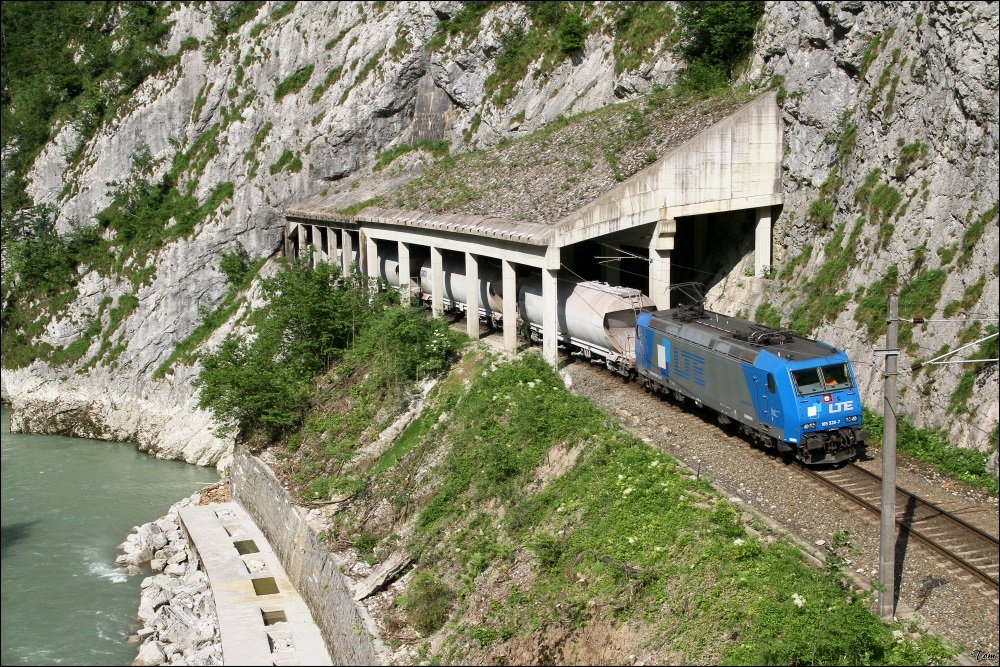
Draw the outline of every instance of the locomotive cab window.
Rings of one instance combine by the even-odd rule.
[[[776,383],[773,374],[769,373],[767,375],[767,388],[770,393],[776,393],[777,391]]]
[[[826,390],[842,389],[851,387],[852,385],[846,364],[835,364],[822,367],[822,372],[824,379]]]
[[[812,394],[822,392],[825,388],[822,380],[820,376],[819,368],[808,368],[799,370],[792,371],[792,376],[799,394],[804,395]]]
[[[816,368],[811,368],[792,371],[792,375],[799,395],[808,395],[828,391],[849,388],[852,384],[846,364],[834,364]]]

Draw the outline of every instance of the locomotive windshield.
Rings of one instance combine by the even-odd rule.
[[[799,395],[805,395],[852,387],[850,376],[846,364],[834,364],[825,366],[791,371]]]

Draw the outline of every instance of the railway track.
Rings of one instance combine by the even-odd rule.
[[[903,489],[897,488],[896,499],[896,523],[901,529],[955,562],[985,584],[989,593],[996,595],[1000,588],[1000,543],[998,539],[928,501]],[[880,514],[882,477],[852,464],[837,469],[817,470],[801,467],[808,476],[821,482],[877,515]]]

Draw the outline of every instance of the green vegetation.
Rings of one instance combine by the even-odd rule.
[[[893,263],[882,278],[870,285],[859,300],[854,316],[855,320],[866,328],[869,340],[874,341],[885,334],[887,313],[888,295],[898,289],[899,299],[898,305],[901,318],[929,317],[935,310],[947,275],[944,269],[924,270],[900,287],[898,266]],[[899,332],[899,344],[907,348],[911,353],[916,351],[912,339],[912,328],[903,326]]]
[[[513,97],[515,85],[527,76],[529,66],[540,60],[536,76],[544,76],[558,65],[567,57],[581,48],[587,35],[594,27],[585,20],[581,10],[589,12],[590,7],[576,3],[551,1],[523,3],[531,21],[527,28],[515,25],[501,37],[501,47],[494,59],[495,68],[485,82],[486,94],[492,94],[494,104],[500,106]]]
[[[464,2],[460,10],[452,16],[442,20],[439,24],[438,32],[427,42],[426,49],[432,52],[442,47],[448,38],[461,35],[463,45],[468,44],[479,31],[480,22],[484,14],[492,8],[496,3],[485,0],[474,0]]]
[[[263,1],[239,1],[230,3],[228,7],[213,7],[215,22],[214,40],[216,53],[226,37],[238,31],[241,26],[255,17],[264,3]]]
[[[270,21],[275,22],[288,15],[295,8],[296,2],[294,1],[286,1],[274,10],[268,17]]]
[[[179,342],[169,356],[153,373],[153,379],[163,378],[177,362],[188,363],[194,361],[194,351],[222,325],[230,319],[244,303],[240,295],[250,284],[264,263],[264,258],[253,260],[241,245],[237,245],[236,249],[222,253],[220,260],[220,269],[225,276],[229,291],[220,304],[210,312],[201,312],[202,322]]]
[[[343,28],[338,34],[327,41],[324,45],[324,50],[330,50],[336,46],[351,29],[352,26]]]
[[[975,383],[981,372],[988,366],[988,362],[979,362],[969,365],[961,377],[958,385],[949,400],[949,408],[957,414],[973,414],[977,411],[969,403]],[[980,343],[970,357],[974,359],[996,359],[1000,350],[997,337],[993,337]],[[984,331],[978,326],[970,327],[963,335],[960,343],[965,344],[974,339],[997,333],[998,329],[997,325],[991,325]]]
[[[4,306],[2,313],[3,335],[0,340],[4,368],[21,368],[38,359],[69,362],[79,358],[99,331],[101,312],[96,317],[98,330],[94,332],[95,322],[88,325],[82,337],[63,350],[52,348],[49,344],[36,342],[53,316],[69,304],[75,294],[75,284],[80,271],[98,256],[104,242],[96,228],[76,226],[68,233],[60,235],[54,231],[54,209],[40,206],[13,214],[4,231],[4,251],[6,255],[3,266],[2,299]]]
[[[896,168],[895,175],[898,180],[902,180],[909,176],[912,171],[912,167],[918,160],[926,157],[929,149],[928,145],[922,142],[918,141],[904,145],[901,149],[898,163]]]
[[[899,272],[897,264],[891,264],[883,277],[870,284],[865,290],[862,298],[858,300],[858,305],[854,314],[855,321],[866,327],[869,334],[869,341],[873,341],[880,335],[884,334],[886,326],[888,295],[896,290],[898,283]]]
[[[485,662],[499,661],[513,642],[537,641],[539,630],[557,628],[573,629],[604,620],[628,626],[690,664],[785,664],[841,662],[853,664],[923,664],[945,660],[951,651],[932,638],[896,640],[892,629],[868,611],[869,595],[852,590],[845,576],[848,536],[839,534],[822,571],[810,568],[797,548],[740,512],[673,459],[624,431],[586,399],[569,393],[556,373],[534,353],[512,362],[499,362],[479,347],[470,349],[429,394],[422,416],[402,435],[407,445],[384,455],[373,465],[355,453],[378,435],[372,428],[346,452],[309,458],[316,472],[332,458],[354,462],[331,465],[317,477],[352,477],[361,481],[349,506],[332,525],[326,539],[380,555],[401,547],[391,528],[413,516],[417,528],[404,544],[416,565],[406,593],[396,600],[400,619],[424,634],[443,632],[437,654],[424,656],[431,663],[462,662],[471,643]],[[324,400],[313,411],[285,471],[307,472],[296,457],[325,439],[332,409],[354,391],[340,386],[351,378],[364,379],[364,368],[331,372],[319,385]],[[477,603],[484,584],[490,586],[491,598],[471,619],[462,613]]]
[[[880,182],[883,174],[882,169],[874,168],[867,176],[864,182],[857,190],[854,195],[855,201],[861,205],[867,214],[870,222],[878,227],[877,248],[885,247],[892,236],[895,227],[890,221],[894,215],[898,217],[904,214],[906,206],[898,207],[903,198],[896,189],[887,183]]]
[[[996,476],[986,470],[986,455],[979,451],[955,446],[948,441],[945,433],[916,427],[903,416],[897,418],[897,450],[918,460],[932,464],[948,474],[973,486],[987,490],[994,495],[998,495],[998,481]],[[863,417],[865,426],[870,432],[875,441],[881,444],[884,424],[882,416],[865,408]]]
[[[673,48],[679,36],[675,11],[669,4],[656,2],[616,3],[613,9],[614,35],[613,48],[616,74],[634,70],[647,60],[657,44],[663,41],[661,50]]]
[[[4,150],[2,192],[2,224],[6,227],[15,212],[33,206],[24,189],[26,172],[42,147],[64,123],[73,123],[81,137],[75,147],[78,151],[101,125],[116,115],[146,78],[174,65],[179,57],[160,54],[161,41],[170,28],[164,21],[170,8],[162,3],[4,2],[2,6],[2,33],[0,88],[2,92],[2,117],[0,121],[0,139]]]
[[[408,622],[421,633],[425,635],[429,634],[440,628],[446,622],[455,595],[453,591],[430,571],[420,571],[414,575],[406,592],[398,602],[405,612]]]
[[[969,225],[963,235],[960,248],[961,252],[958,263],[963,266],[968,264],[971,259],[972,253],[975,247],[985,230],[987,224],[997,224],[1000,208],[1000,204],[995,202],[992,207],[983,212],[973,223]]]
[[[109,206],[97,215],[98,225],[86,228],[77,226],[61,237],[54,232],[51,210],[35,208],[30,213],[13,216],[4,228],[10,230],[10,262],[4,264],[3,355],[5,367],[20,367],[39,359],[52,361],[80,358],[74,352],[86,348],[95,336],[93,323],[85,329],[81,338],[70,344],[74,353],[53,349],[46,344],[34,342],[47,324],[75,297],[77,276],[88,270],[97,270],[101,275],[122,277],[130,281],[133,293],[155,276],[155,256],[163,245],[188,235],[234,194],[233,182],[220,183],[201,204],[193,194],[199,176],[218,149],[214,142],[219,126],[214,126],[197,140],[188,151],[176,153],[171,168],[157,184],[146,179],[152,165],[148,152],[135,155],[131,179],[120,184]],[[99,353],[87,363],[92,366],[100,359],[109,364],[124,344],[112,347],[111,336],[119,325],[113,317],[102,335]],[[111,314],[123,318],[135,308],[122,308],[124,296]],[[191,178],[182,190],[176,186],[182,174]]]
[[[755,309],[754,317],[754,321],[776,329],[781,327],[781,314],[779,310],[769,303],[763,303]]]
[[[302,165],[301,159],[289,149],[287,147],[269,168],[269,173],[273,175],[283,171],[288,171],[294,173],[300,172]]]
[[[954,300],[948,303],[943,310],[943,314],[947,317],[953,316],[956,312],[963,311],[968,311],[978,303],[984,289],[986,280],[985,276],[981,275],[978,281],[966,287],[963,291],[963,297],[959,300]]]
[[[338,81],[342,72],[342,67],[338,66],[329,70],[324,78],[323,82],[314,88],[309,103],[314,104],[318,102],[329,87]]]
[[[310,79],[314,69],[314,64],[310,63],[294,72],[283,80],[276,86],[274,94],[274,100],[279,101],[287,95],[296,93],[307,84]]]
[[[384,201],[384,197],[378,196],[367,200],[364,200],[340,209],[338,209],[338,213],[345,215],[350,216],[366,208],[379,205]]]
[[[811,257],[813,249],[812,244],[806,244],[802,251],[799,255],[785,263],[778,275],[778,279],[783,282],[791,279],[796,270],[806,265]]]
[[[423,140],[413,144],[402,144],[381,153],[378,157],[372,169],[377,172],[388,166],[397,158],[407,153],[419,150],[425,150],[430,153],[435,158],[440,158],[449,154],[450,148],[448,142],[443,140],[434,142],[427,140]]]
[[[254,330],[254,337],[230,335],[216,351],[203,357],[203,371],[195,384],[200,388],[200,405],[213,411],[226,432],[235,430],[245,437],[253,433],[272,439],[300,426],[313,386],[313,377],[338,360],[346,373],[363,359],[369,364],[365,385],[372,392],[367,400],[359,403],[353,419],[324,427],[330,438],[328,451],[334,451],[340,442],[353,442],[357,425],[365,423],[364,413],[377,410],[390,393],[421,375],[441,370],[458,341],[441,320],[429,320],[421,310],[399,307],[396,292],[371,292],[360,275],[341,280],[338,268],[323,262],[312,268],[300,262],[260,283],[268,306],[252,313],[246,323]]]
[[[888,119],[893,107],[896,88],[899,80],[899,76],[893,76],[893,70],[899,62],[901,50],[897,48],[893,50],[891,60],[883,69],[876,83],[872,88],[869,98],[866,104],[866,109],[870,112],[877,103],[881,96],[883,90],[888,86],[890,87],[883,110],[883,119]],[[886,34],[891,34],[888,30]]]
[[[835,211],[833,202],[823,197],[812,202],[809,209],[807,218],[809,222],[823,230],[829,229],[832,224]]]
[[[754,33],[758,22],[764,11],[764,3],[757,1],[702,1],[680,2],[678,18],[682,37],[676,47],[689,63],[681,84],[685,88],[696,91],[707,92],[730,84],[752,49]]]
[[[872,63],[879,54],[884,43],[888,42],[894,33],[896,27],[890,27],[885,32],[877,34],[871,37],[862,56],[861,65],[861,74],[864,75]]]
[[[864,221],[858,218],[845,244],[844,239],[845,224],[837,225],[832,236],[824,247],[825,261],[811,280],[805,280],[799,289],[810,297],[792,310],[790,328],[803,335],[808,335],[822,322],[834,319],[843,309],[850,299],[850,295],[842,291],[842,284],[849,268],[857,263],[858,257],[855,249]],[[787,264],[781,275],[788,270]]]

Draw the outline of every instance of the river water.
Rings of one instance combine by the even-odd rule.
[[[160,518],[174,503],[219,478],[216,470],[172,461],[159,460],[138,451],[132,444],[56,436],[10,434],[8,408],[2,407],[2,558],[0,665],[128,665],[137,656],[138,646],[124,641],[140,627],[137,616],[141,580],[149,573],[129,576],[115,562],[117,548],[134,526]]]

